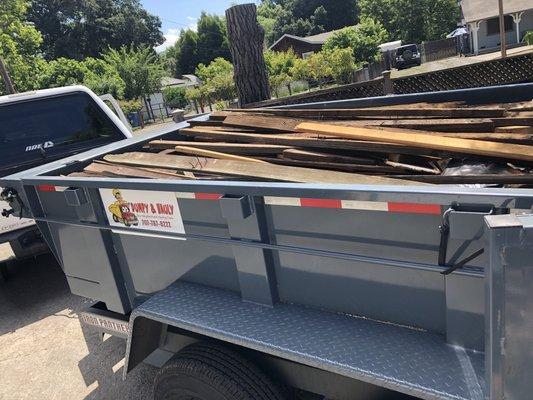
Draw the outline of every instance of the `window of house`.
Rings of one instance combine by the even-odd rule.
[[[310,52],[306,52],[302,53],[302,58],[305,59],[309,58],[313,53],[314,55],[314,51],[308,51]]]
[[[499,19],[500,18],[496,17],[487,20],[487,35],[494,35],[499,34]],[[508,32],[513,30],[513,20],[511,16],[507,15],[508,16],[504,16],[504,19],[505,31]]]

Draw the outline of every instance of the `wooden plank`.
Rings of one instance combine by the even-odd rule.
[[[496,127],[494,132],[501,133],[518,134],[533,135],[533,126],[513,126],[509,126]]]
[[[443,132],[490,132],[494,130],[494,122],[490,119],[477,119],[410,119],[388,120],[371,120],[363,121],[340,121],[335,125],[350,126],[370,126],[395,127],[399,128]]]
[[[399,170],[390,166],[380,165],[371,165],[347,163],[311,161],[298,160],[283,158],[284,159],[276,158],[263,158],[261,159],[267,161],[270,163],[282,165],[311,168],[316,169],[322,169],[334,171],[338,171],[369,174],[374,175],[394,174],[398,174]]]
[[[533,161],[533,146],[491,142],[485,141],[450,138],[451,137],[440,138],[435,136],[422,134],[409,134],[397,132],[354,127],[343,127],[332,125],[313,123],[302,123],[295,129],[305,132],[321,133],[338,136],[338,137],[377,141],[402,144],[418,148],[426,148],[451,152],[456,152],[487,156],[508,159],[528,161]]]
[[[175,146],[190,146],[215,151],[220,151],[232,154],[247,155],[274,155],[283,153],[283,151],[292,148],[288,146],[260,144],[249,144],[214,142],[193,142],[183,141],[161,140],[155,140],[148,143],[151,149],[174,149]]]
[[[492,119],[493,122],[495,127],[514,126],[520,125],[521,126],[533,126],[533,116],[516,116],[518,117],[495,118]]]
[[[406,107],[402,108],[396,107],[365,108],[343,109],[296,109],[292,108],[282,109],[250,109],[242,110],[246,113],[253,113],[293,118],[328,119],[356,119],[360,117],[392,118],[415,117],[420,117],[427,118],[431,117],[450,118],[491,118],[504,117],[506,114],[506,110],[502,108],[446,108],[427,106],[428,107],[412,108]],[[226,114],[228,116],[233,114]]]
[[[335,154],[302,150],[296,149],[290,149],[283,151],[283,158],[287,158],[295,160],[308,161],[313,161],[335,163],[348,163],[370,165],[374,165],[378,162],[375,159],[358,157],[346,156]]]
[[[209,129],[214,130],[226,131],[251,133],[255,133],[260,132],[260,130],[256,130],[252,128],[243,128],[231,126],[223,125],[221,126],[215,126],[209,127]],[[194,126],[196,127],[191,127],[191,129],[202,129],[205,127],[199,126]]]
[[[122,176],[152,179],[195,179],[186,176],[183,174],[178,174],[177,172],[163,171],[155,169],[136,167],[132,167],[120,165],[114,165],[109,163],[95,162],[84,168],[84,172],[98,175],[109,176]]]
[[[191,127],[199,126],[200,127],[219,127],[223,126],[223,125],[222,121],[210,120],[200,121],[196,121],[191,120],[187,121]]]
[[[437,132],[421,130],[415,130],[377,126],[372,126],[372,129],[390,131],[394,128],[394,132],[401,132],[411,134],[424,134],[442,137],[449,137],[478,140],[486,140],[498,142],[519,143],[530,143],[533,139],[533,134],[507,133],[483,132]],[[319,138],[333,138],[333,136],[321,134],[305,133],[292,133],[293,137]],[[331,125],[337,125],[337,123],[331,120]],[[498,129],[506,129],[504,128],[495,128]]]
[[[253,158],[240,156],[216,151],[208,150],[200,148],[188,146],[175,146],[175,150],[180,153],[191,155],[195,155],[213,158],[218,159],[232,160],[250,162],[268,164],[268,162]]]
[[[190,171],[197,171],[245,177],[254,179],[258,178],[277,181],[311,183],[358,184],[370,184],[403,185],[413,184],[411,182],[381,177],[354,174],[278,165],[270,165],[266,168],[256,163],[228,160],[223,160],[193,157],[134,152],[115,155],[107,155],[103,158],[109,162],[129,165],[162,168],[169,168]]]
[[[299,119],[295,119],[255,115],[229,115],[223,122],[224,125],[268,130],[271,131],[293,131],[296,126],[304,120]]]
[[[230,133],[205,130],[201,132],[197,130],[192,130],[185,128],[180,131],[180,133],[187,136],[212,138],[220,141],[231,142],[284,145],[294,147],[300,147],[335,150],[347,150],[365,152],[392,153],[418,155],[438,155],[439,151],[434,151],[430,149],[424,150],[402,145],[376,142],[339,139],[331,139],[292,137],[289,135],[271,135]]]

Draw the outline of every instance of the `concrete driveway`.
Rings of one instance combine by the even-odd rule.
[[[90,301],[71,294],[61,269],[51,255],[45,255],[23,262],[9,262],[9,280],[0,282],[0,400],[38,399],[42,400],[55,399],[79,400],[84,399],[151,399],[152,384],[156,369],[145,365],[139,365],[124,382],[122,378],[125,341],[111,337],[101,342],[98,334],[90,333],[86,342],[76,314]],[[0,260],[10,259],[11,254],[9,246],[1,245],[0,250]]]

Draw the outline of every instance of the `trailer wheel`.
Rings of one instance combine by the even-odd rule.
[[[255,365],[237,353],[220,345],[207,343],[196,343],[186,347],[179,352],[161,368],[156,377],[154,388],[154,400],[281,400],[285,399],[279,387]]]

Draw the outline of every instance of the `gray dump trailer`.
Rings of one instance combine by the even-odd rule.
[[[82,321],[100,331],[127,338],[126,374],[143,361],[162,367],[155,383],[155,398],[226,399],[289,399],[292,387],[332,399],[414,398],[448,400],[531,400],[533,385],[533,231],[533,189],[473,188],[453,186],[419,186],[337,185],[64,177],[103,155],[132,150],[155,138],[173,138],[185,123],[164,132],[129,139],[3,179],[2,186],[10,188],[8,199],[16,212],[35,220],[66,274],[72,292],[99,301],[80,316]],[[465,100],[477,103],[531,99],[533,85],[422,94],[417,101]],[[391,104],[413,101],[412,95],[346,102],[342,105]],[[338,103],[322,103],[314,107],[338,107]]]

